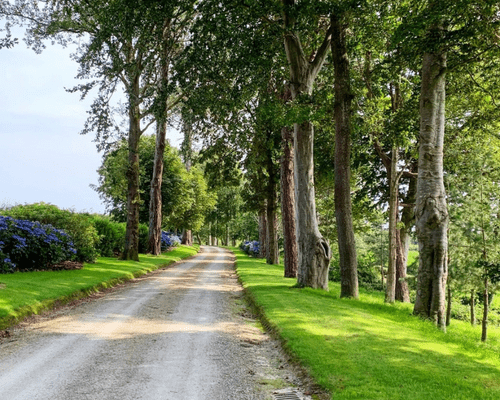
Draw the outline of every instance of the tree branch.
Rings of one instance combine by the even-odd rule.
[[[328,53],[330,46],[332,34],[334,27],[331,23],[325,35],[323,42],[319,48],[314,59],[311,63],[309,69],[311,75],[315,78],[319,72]]]

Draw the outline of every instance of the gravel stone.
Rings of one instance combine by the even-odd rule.
[[[185,400],[189,399],[234,400],[273,399],[282,388],[297,387],[297,393],[314,393],[314,385],[301,370],[290,362],[278,343],[260,329],[245,302],[242,286],[238,284],[234,268],[234,257],[226,250],[214,247],[203,246],[200,253],[195,257],[160,270],[89,298],[36,317],[11,329],[0,341],[0,378],[1,398],[16,400],[48,399],[53,400],[113,399],[126,400]],[[300,398],[311,398],[302,394]]]

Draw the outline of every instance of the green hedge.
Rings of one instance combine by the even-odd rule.
[[[112,257],[118,255],[124,245],[126,224],[113,221],[110,217],[96,214],[78,213],[68,210],[59,209],[57,206],[45,203],[36,203],[27,205],[18,205],[0,210],[0,215],[9,216],[13,218],[39,222],[43,224],[49,224],[58,229],[62,229],[71,237],[77,251],[77,260],[84,262],[94,262],[99,257]],[[148,226],[142,223],[139,227],[139,253],[146,253],[148,245]]]
[[[64,230],[73,240],[77,253],[77,260],[84,262],[94,262],[99,255],[98,247],[99,239],[98,231],[94,226],[88,215],[72,212],[68,210],[62,210],[54,205],[43,203],[36,203],[28,205],[18,205],[1,211],[1,215],[10,216],[14,218],[40,222],[42,224],[49,224],[58,229]]]

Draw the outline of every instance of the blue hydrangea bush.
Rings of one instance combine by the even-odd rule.
[[[69,260],[74,260],[77,252],[71,239],[63,230],[56,229],[51,225],[8,217],[0,216],[0,273],[6,273],[18,271],[28,271],[48,269],[52,265]]]
[[[244,241],[240,246],[241,249],[247,254],[254,257],[258,257],[260,252],[260,245],[258,241]]]
[[[164,231],[162,231],[162,240],[161,238],[162,246],[162,250],[166,250],[169,248],[177,246],[181,243],[180,237],[172,233]]]

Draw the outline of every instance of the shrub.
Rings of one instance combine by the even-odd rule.
[[[90,220],[97,232],[99,239],[97,246],[97,250],[100,256],[108,257],[112,257],[119,253],[123,249],[125,236],[126,227],[125,223],[121,223],[113,221],[108,216],[96,215],[91,215]]]
[[[178,246],[181,242],[180,237],[172,233],[164,231],[162,231],[162,240],[161,238],[162,246],[162,250],[165,250],[171,247],[173,247]]]
[[[254,257],[258,257],[260,252],[260,245],[258,241],[244,241],[240,246],[241,249],[247,254]]]
[[[77,261],[94,262],[98,255],[97,247],[100,239],[97,230],[93,225],[89,215],[75,213],[67,210],[62,210],[54,205],[43,203],[37,203],[29,205],[20,205],[0,211],[2,215],[9,216],[18,219],[33,221],[37,221],[41,224],[49,224],[58,229],[64,230],[73,239],[74,245],[77,251]]]
[[[148,246],[149,230],[148,225],[144,224],[140,224],[139,227],[139,244],[138,249],[139,253],[140,253],[144,254],[148,252]]]
[[[0,216],[0,273],[14,272],[16,270],[31,271],[37,269],[46,269],[52,265],[67,260],[73,260],[77,252],[71,239],[63,230],[57,229],[50,225],[24,220],[14,219],[10,217]]]

